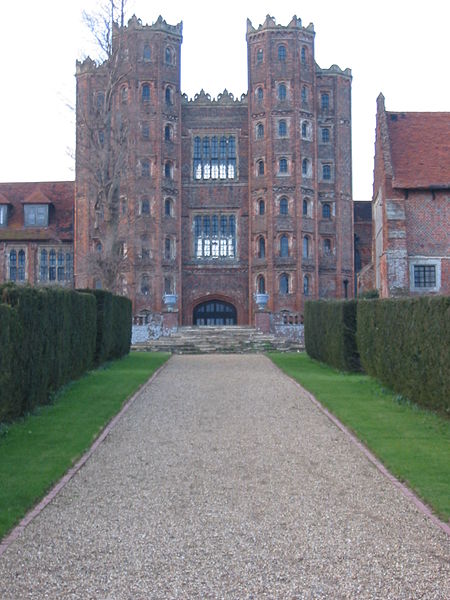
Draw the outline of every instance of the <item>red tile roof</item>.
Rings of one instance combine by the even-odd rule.
[[[73,241],[74,204],[75,184],[72,180],[68,182],[6,183],[0,183],[0,203],[7,203],[10,207],[7,226],[0,229],[0,240],[50,240]],[[49,227],[24,227],[24,203],[50,204]]]
[[[410,112],[405,113],[391,112],[386,112],[390,143],[391,156],[393,171],[393,187],[400,188],[409,188],[450,187],[450,113]]]

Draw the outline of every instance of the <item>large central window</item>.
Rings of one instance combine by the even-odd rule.
[[[193,160],[193,176],[195,180],[217,180],[236,179],[236,143],[235,136],[206,136],[202,138],[199,136],[194,137]]]
[[[196,215],[194,218],[194,254],[196,258],[206,258],[217,259],[234,258],[236,254],[236,219],[234,215],[230,214],[210,214],[206,215]]]

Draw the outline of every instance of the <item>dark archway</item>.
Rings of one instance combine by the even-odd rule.
[[[197,305],[194,309],[193,316],[193,325],[237,325],[237,312],[235,307],[230,303],[220,300],[210,300]]]

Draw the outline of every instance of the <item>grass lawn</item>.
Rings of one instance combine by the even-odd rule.
[[[446,419],[409,403],[399,401],[394,394],[382,388],[381,384],[366,375],[342,373],[312,359],[306,354],[267,353],[273,362],[310,392],[342,422],[357,435],[397,478],[406,483],[444,520],[450,519],[450,422]]]
[[[89,447],[104,427],[121,408],[124,403],[168,358],[169,354],[138,352],[113,362],[90,373],[65,387],[56,397],[54,403],[41,407],[35,413],[8,426],[0,437],[0,539],[12,528],[37,501],[41,499],[53,484],[59,480],[63,475]]]

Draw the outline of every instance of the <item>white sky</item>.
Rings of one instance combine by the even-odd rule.
[[[181,89],[191,97],[202,88],[214,96],[226,88],[237,96],[247,91],[246,17],[257,27],[269,13],[282,25],[287,25],[294,14],[301,18],[304,26],[313,21],[316,33],[315,46],[316,62],[326,69],[334,63],[352,69],[353,193],[355,199],[371,199],[376,99],[381,90],[385,96],[387,110],[410,111],[450,111],[450,37],[448,31],[450,4],[447,0],[429,0],[425,3],[414,0],[323,0],[305,3],[286,0],[281,2],[261,0],[189,1],[129,0],[130,9],[145,23],[153,23],[160,13],[170,25],[183,20],[182,70]],[[66,148],[74,148],[74,113],[65,105],[74,103],[75,83],[75,59],[83,57],[89,45],[89,35],[81,21],[81,11],[96,5],[95,0],[3,0],[1,11],[0,47],[2,82],[0,97],[0,181],[32,181],[73,180],[74,167]]]

